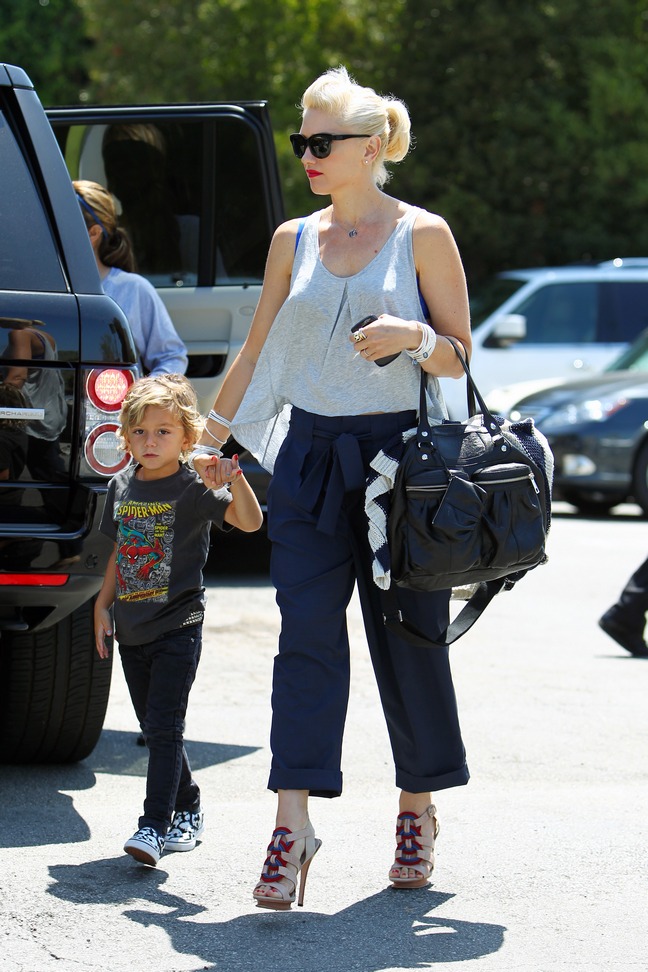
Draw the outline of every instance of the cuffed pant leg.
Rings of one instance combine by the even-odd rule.
[[[411,792],[426,792],[467,784],[469,777],[459,723],[456,698],[451,672],[448,646],[418,648],[385,628],[379,591],[372,579],[370,549],[363,529],[357,531],[356,560],[359,591],[369,646],[388,729],[395,765],[395,780],[398,788]],[[399,603],[404,616],[433,639],[440,639],[447,627],[449,614],[449,591],[423,593],[399,589]]]
[[[284,511],[281,524],[274,522],[272,533],[271,573],[282,618],[279,648],[274,664],[272,700],[273,714],[271,736],[272,764],[268,785],[270,789],[307,789],[314,795],[331,797],[339,795],[342,789],[341,756],[343,734],[348,702],[350,670],[346,612],[354,584],[352,556],[343,538],[329,536],[317,531],[309,515],[294,509],[289,515]]]

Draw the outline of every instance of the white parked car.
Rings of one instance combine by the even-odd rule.
[[[490,392],[523,381],[529,393],[556,380],[571,379],[599,372],[616,358],[648,325],[648,258],[630,258],[589,265],[513,270],[499,274],[471,300],[473,319],[473,345],[471,371],[479,389],[491,405]],[[442,387],[451,418],[464,418],[467,412],[464,380],[442,379]],[[507,400],[500,395],[500,401],[491,402],[494,409]]]

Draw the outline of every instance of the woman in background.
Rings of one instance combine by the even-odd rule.
[[[131,243],[126,231],[118,225],[117,213],[112,195],[100,184],[85,180],[78,180],[73,183],[88,230],[104,291],[115,300],[127,317],[145,373],[155,375],[167,373],[185,374],[188,360],[185,347],[178,335],[163,303],[152,284],[145,278],[135,272],[136,264]]]

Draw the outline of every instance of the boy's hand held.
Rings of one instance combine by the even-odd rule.
[[[101,608],[95,609],[95,630],[96,648],[100,658],[105,659],[109,658],[109,650],[106,644],[106,638],[113,635],[110,613],[107,609]]]

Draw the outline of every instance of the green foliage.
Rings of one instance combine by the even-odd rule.
[[[181,3],[176,0],[131,0],[127,3],[111,0],[79,0],[96,41],[96,56],[92,59],[93,97],[100,102],[148,103],[263,98],[270,103],[288,208],[294,214],[315,209],[315,203],[289,145],[288,134],[299,127],[298,102],[302,92],[314,78],[329,67],[361,58],[366,48],[381,43],[380,9],[389,5],[381,0],[369,11],[367,2],[341,2],[337,0],[197,0]]]
[[[536,265],[648,253],[648,226],[644,218],[648,185],[648,59],[641,6],[628,0],[595,0],[586,5],[567,0],[555,4],[512,0],[438,0],[433,6],[420,0],[406,0],[401,39],[393,70],[401,80],[399,93],[409,105],[417,138],[416,149],[398,180],[400,193],[447,217],[456,233],[471,278],[504,266]]]
[[[28,70],[45,103],[76,101],[86,84],[83,57],[89,71],[88,98],[97,102],[147,103],[262,98],[270,103],[289,216],[307,212],[319,206],[291,152],[287,135],[299,126],[298,100],[306,86],[325,69],[343,62],[360,82],[401,97],[410,109],[416,142],[410,157],[397,167],[388,191],[446,216],[458,240],[471,279],[503,267],[648,254],[648,4],[641,0],[553,0],[238,0],[0,0],[0,53]],[[86,32],[94,40],[90,57],[84,39]]]
[[[79,101],[88,79],[85,60],[87,44],[82,17],[76,0],[0,0],[0,60],[20,66],[27,72],[44,104],[65,104]]]

